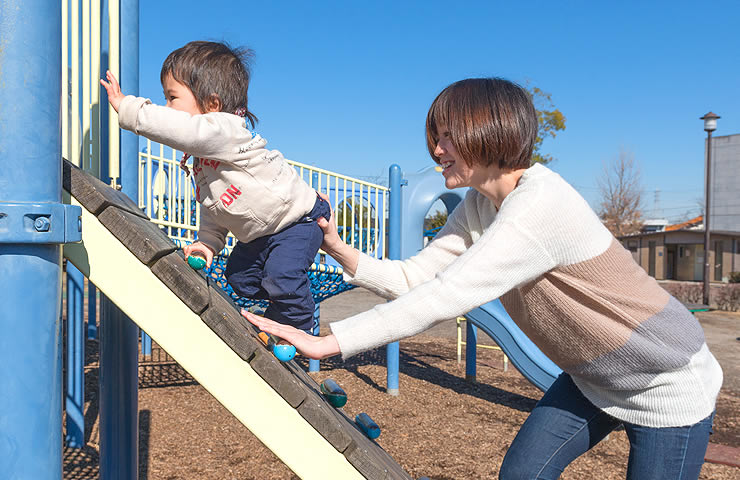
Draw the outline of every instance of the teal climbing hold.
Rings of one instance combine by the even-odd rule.
[[[192,254],[187,257],[187,261],[191,268],[196,270],[200,270],[206,266],[206,260],[199,254]]]

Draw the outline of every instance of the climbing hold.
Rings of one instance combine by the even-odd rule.
[[[343,389],[332,379],[325,379],[320,385],[320,390],[323,395],[331,405],[337,408],[343,407],[347,401],[347,396]]]
[[[285,362],[289,361],[295,357],[296,351],[295,346],[287,344],[274,344],[272,348],[273,353],[279,361]]]
[[[365,413],[359,413],[355,418],[355,422],[367,437],[371,439],[375,439],[379,437],[381,430],[377,423],[373,421],[371,417]]]
[[[206,259],[199,253],[195,252],[187,257],[187,261],[191,268],[196,270],[200,270],[205,267],[206,263]]]

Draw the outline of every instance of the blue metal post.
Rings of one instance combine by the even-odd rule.
[[[101,295],[100,303],[101,315],[100,336],[101,340],[100,353],[100,476],[101,480],[134,480],[138,478],[138,402],[137,397],[138,367],[135,361],[138,347],[138,335],[132,334],[130,326],[132,323],[111,301],[107,296]]]
[[[88,339],[95,339],[98,337],[97,318],[97,288],[92,283],[88,281],[88,298],[87,321],[87,335]]]
[[[402,172],[399,165],[393,164],[389,170],[389,184],[390,190],[389,213],[389,253],[388,258],[396,260],[400,259],[401,255],[401,229],[402,215],[401,206],[402,194],[401,190],[402,180]],[[387,371],[387,393],[395,396],[399,395],[399,366],[400,348],[398,342],[394,342],[387,345],[386,349]]]
[[[475,382],[477,373],[477,345],[478,337],[477,326],[468,320],[466,323],[466,380],[468,381]]]
[[[314,336],[319,336],[320,332],[320,304],[316,303],[313,316],[314,320],[314,327],[312,332]],[[320,360],[309,359],[309,372],[318,372],[320,369]],[[311,179],[311,186],[318,191],[319,176],[317,172],[313,172]],[[320,260],[320,256],[321,255],[317,254],[315,260],[317,264]]]
[[[135,480],[138,476],[138,342],[139,328],[106,298],[101,299],[101,341],[100,356],[100,468],[102,480]],[[121,0],[120,5],[121,84],[126,94],[138,94],[139,0]],[[120,182],[123,192],[135,201],[138,197],[138,138],[130,132],[122,132],[120,146]],[[112,178],[117,172],[108,172]]]
[[[73,448],[81,448],[84,444],[84,358],[85,354],[84,333],[84,276],[75,266],[68,262],[66,267],[67,285],[66,296],[67,328],[67,342],[66,395],[65,399],[66,421],[66,434],[65,441],[67,446]]]
[[[61,439],[62,399],[61,324],[60,320],[62,243],[80,240],[79,208],[61,205],[61,124],[60,119],[61,75],[61,3],[55,0],[0,1],[0,156],[4,165],[0,171],[0,272],[4,286],[0,290],[0,446],[0,471],[5,478],[62,479],[62,444]]]
[[[152,340],[150,336],[143,331],[141,331],[141,353],[146,356],[152,355]]]
[[[319,336],[320,330],[320,305],[318,302],[315,306],[314,315],[314,327],[312,332],[314,336]],[[309,372],[318,372],[320,369],[320,361],[313,359],[309,359]]]

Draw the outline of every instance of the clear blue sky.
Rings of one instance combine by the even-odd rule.
[[[249,108],[261,119],[256,130],[289,159],[366,179],[383,179],[392,163],[411,173],[431,165],[424,141],[424,121],[429,105],[442,88],[459,79],[475,76],[501,76],[523,84],[527,82],[551,93],[554,105],[567,117],[567,129],[544,144],[544,150],[558,159],[549,166],[577,188],[594,208],[598,206],[597,180],[605,162],[615,158],[621,149],[632,152],[641,170],[646,214],[676,220],[698,213],[703,192],[705,131],[699,117],[711,110],[721,116],[715,135],[740,134],[740,2],[663,2],[511,1],[346,1],[199,2],[167,1],[141,2],[141,41],[140,94],[163,104],[159,71],[166,54],[192,40],[221,40],[255,50]],[[659,190],[659,212],[653,212],[654,190]]]

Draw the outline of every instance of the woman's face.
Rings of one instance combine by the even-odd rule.
[[[452,142],[446,125],[439,125],[437,130],[439,137],[434,153],[439,160],[440,165],[443,169],[442,174],[445,179],[445,186],[449,189],[465,187],[476,187],[477,170],[476,165],[470,167],[460,156]]]

